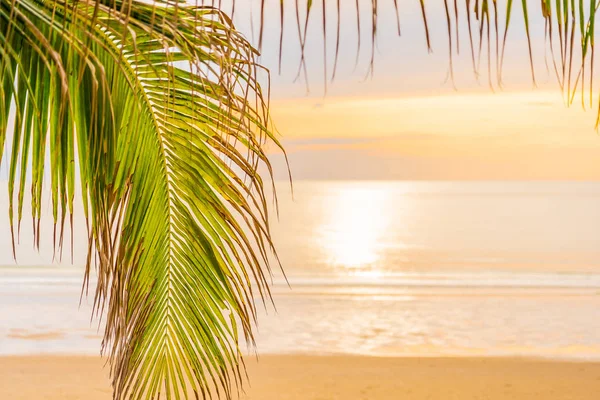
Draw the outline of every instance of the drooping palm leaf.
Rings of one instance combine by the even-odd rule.
[[[237,333],[239,324],[249,341],[254,314],[253,290],[268,294],[263,266],[268,266],[267,254],[271,246],[263,178],[256,173],[259,162],[269,166],[263,147],[265,139],[278,144],[269,129],[267,104],[257,80],[256,50],[234,29],[228,17],[214,8],[180,5],[129,3],[28,2],[2,2],[0,33],[2,37],[2,141],[9,127],[12,131],[10,182],[11,208],[14,188],[19,185],[18,212],[20,222],[26,171],[31,156],[34,218],[39,222],[47,146],[49,142],[49,165],[57,245],[61,247],[65,217],[72,216],[76,164],[79,168],[91,243],[87,276],[94,262],[97,266],[96,304],[99,312],[107,301],[104,346],[111,358],[115,398],[155,398],[161,393],[179,398],[179,393],[206,395],[211,388],[229,396],[233,381],[241,379]],[[14,126],[7,126],[10,99],[14,99],[17,117]]]
[[[31,188],[35,240],[39,246],[43,183],[49,179],[55,224],[54,241],[58,252],[63,248],[64,229],[72,220],[76,186],[80,185],[89,235],[86,283],[94,266],[99,277],[95,293],[97,314],[105,314],[106,326],[103,349],[110,357],[115,399],[179,398],[219,395],[230,397],[241,380],[243,365],[238,345],[238,328],[251,342],[255,294],[268,297],[268,254],[271,248],[264,178],[257,173],[260,163],[270,169],[264,146],[267,141],[279,146],[270,125],[267,96],[263,95],[257,51],[234,27],[227,13],[215,8],[220,2],[208,1],[193,5],[177,1],[144,3],[127,0],[0,0],[0,159],[8,142],[10,215],[15,237],[21,225],[24,191]],[[592,91],[595,16],[599,3],[568,0],[521,2],[533,72],[529,20],[543,17],[558,79],[570,99],[581,83],[582,94],[587,76]],[[421,9],[426,45],[432,48],[426,9],[444,6],[450,58],[459,47],[459,23],[468,24],[472,63],[478,74],[476,59],[487,51],[489,77],[494,64],[500,83],[501,67],[513,5],[512,1],[464,0],[465,18],[460,18],[459,3],[412,0]],[[323,10],[328,1],[279,0],[281,25],[286,4],[295,8],[299,41],[304,51],[309,19],[320,14],[321,30],[326,37],[328,17]],[[384,1],[349,1],[357,12],[356,27],[361,30],[359,11],[369,12],[371,40],[375,41],[378,11]],[[340,8],[348,3],[335,0],[338,24],[332,76],[336,71],[339,40]],[[574,59],[575,43],[581,43],[581,60]],[[402,1],[390,0],[387,4],[402,8]],[[303,56],[298,72],[307,71]],[[499,24],[498,10],[507,10]],[[267,3],[260,1],[261,19]],[[534,2],[542,13],[531,12]]]

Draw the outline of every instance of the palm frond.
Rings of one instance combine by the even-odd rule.
[[[263,178],[257,172],[258,164],[270,165],[263,146],[267,140],[279,145],[269,128],[268,104],[258,81],[257,51],[234,29],[228,17],[215,8],[162,3],[37,2],[1,2],[0,33],[2,37],[2,141],[7,136],[10,102],[14,100],[17,117],[13,128],[10,173],[11,210],[16,207],[20,224],[26,173],[31,159],[34,220],[39,222],[47,143],[57,248],[61,248],[66,217],[72,220],[76,164],[79,168],[90,238],[87,278],[94,264],[97,268],[96,309],[100,315],[106,303],[106,327],[103,348],[110,356],[115,398],[148,398],[210,395],[213,391],[229,397],[241,378],[241,355],[238,345],[238,326],[252,342],[251,325],[255,317],[254,292],[269,296],[265,277],[271,243]],[[16,205],[11,204],[16,186],[19,193]]]
[[[335,38],[331,38],[327,26],[331,17],[325,13],[326,6],[318,7],[312,0],[284,0],[280,4],[295,8],[296,15],[305,14],[305,20],[296,19],[299,41],[302,54],[298,72],[298,77],[306,63],[305,45],[308,26],[324,33],[324,42],[335,39],[335,52],[325,55],[325,60],[334,59],[334,67],[337,63],[340,39],[338,34],[341,24],[351,24],[359,33],[357,44],[357,59],[363,45],[360,32],[365,29],[364,22],[371,21],[371,31],[369,68],[371,74],[374,63],[374,50],[379,30],[378,13],[395,11],[398,19],[397,26],[398,36],[403,35],[400,29],[402,17],[400,10],[404,4],[411,4],[420,9],[424,32],[423,43],[429,51],[440,48],[448,53],[449,77],[452,78],[454,70],[454,59],[460,50],[462,41],[468,41],[474,72],[477,77],[487,76],[490,87],[502,87],[504,56],[511,25],[521,24],[525,33],[524,38],[527,44],[525,51],[529,60],[529,66],[532,83],[536,86],[536,52],[550,53],[551,62],[559,85],[569,106],[573,103],[576,93],[580,93],[583,107],[589,101],[590,107],[594,99],[595,20],[600,4],[598,0],[544,0],[534,1],[522,0],[514,4],[513,0],[463,0],[464,7],[460,7],[460,0],[439,0],[435,1],[415,0],[359,0],[342,3],[346,7],[355,10],[357,18],[347,20],[336,18]],[[429,10],[435,7],[442,12],[445,19],[445,43],[435,43],[431,33]],[[542,49],[532,38],[542,34],[548,39]],[[468,38],[460,37],[461,25],[467,28]],[[266,22],[261,14],[260,29],[261,35]],[[596,128],[600,125],[600,104],[599,100]],[[260,0],[260,6],[263,10],[270,0]],[[282,17],[278,28],[283,32],[284,24]],[[329,0],[324,3],[337,4],[337,0]],[[542,26],[543,32],[534,32]],[[323,65],[326,75],[327,61]],[[413,42],[419,38],[410,38]],[[484,57],[485,65],[480,61]]]

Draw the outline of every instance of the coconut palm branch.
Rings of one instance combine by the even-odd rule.
[[[23,216],[24,192],[30,190],[35,243],[39,246],[44,183],[50,185],[56,251],[61,254],[66,230],[72,229],[75,192],[80,188],[89,239],[84,288],[89,284],[92,270],[96,270],[95,313],[107,321],[102,348],[109,358],[115,399],[234,397],[244,377],[238,332],[251,344],[256,314],[254,298],[269,299],[270,254],[274,251],[269,226],[267,190],[271,168],[265,149],[269,144],[281,148],[269,117],[267,70],[259,62],[265,1],[259,2],[261,14],[259,42],[255,47],[234,27],[229,10],[219,9],[216,0],[197,4],[173,1],[88,0],[0,0],[0,160],[6,150],[9,163],[9,212],[14,245]],[[530,36],[530,7],[537,6],[535,17],[543,18],[555,73],[570,102],[576,90],[593,89],[594,27],[598,3],[569,0],[520,1],[529,48],[532,76],[535,82]],[[458,24],[468,25],[470,54],[476,74],[480,72],[478,60],[482,54],[488,58],[488,75],[501,83],[501,69],[513,2],[474,0],[432,3],[419,0],[424,28],[424,45],[431,49],[427,7],[445,7],[450,65],[459,47]],[[279,1],[282,16],[285,6],[303,10],[297,17],[298,39],[304,51],[308,19],[320,13],[324,37],[329,19],[324,6],[334,0],[312,1]],[[355,22],[357,30],[370,29],[372,50],[377,32],[378,1],[367,1],[371,26],[362,28],[360,14]],[[339,45],[339,17],[333,67],[325,75],[335,75]],[[392,0],[389,4],[401,11],[402,2]],[[335,0],[338,13],[342,2]],[[300,68],[306,68],[303,55]]]
[[[271,242],[263,177],[256,173],[258,164],[269,165],[264,148],[265,140],[279,145],[269,127],[267,103],[257,80],[256,50],[235,30],[227,16],[214,8],[162,3],[86,2],[2,1],[0,11],[2,93],[0,135],[3,143],[8,129],[12,135],[9,188],[12,214],[21,222],[26,171],[30,171],[35,238],[39,242],[43,181],[50,180],[57,248],[62,247],[66,220],[72,221],[77,175],[79,179],[89,234],[89,252],[86,282],[94,265],[97,269],[96,312],[105,309],[106,327],[102,348],[109,354],[116,398],[155,398],[181,392],[207,395],[209,388],[230,397],[232,382],[241,379],[238,327],[252,342],[251,325],[255,314],[253,292],[268,296],[265,274]],[[7,123],[12,101],[16,116],[13,124]]]

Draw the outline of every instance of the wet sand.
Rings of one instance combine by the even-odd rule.
[[[295,356],[262,356],[258,362],[253,359],[247,359],[250,381],[242,398],[256,400],[330,400],[339,399],[358,400],[427,399],[460,400],[479,399],[496,400],[503,399],[556,400],[560,399],[597,400],[600,393],[600,362],[572,362],[503,358],[386,358],[343,356]],[[107,370],[99,357],[59,356],[21,356],[15,357],[0,357],[0,399],[95,400],[109,400],[111,396]]]

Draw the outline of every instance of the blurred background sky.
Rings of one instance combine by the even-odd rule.
[[[373,76],[368,75],[371,56],[371,0],[359,0],[361,24],[361,47],[357,62],[358,43],[355,1],[341,1],[340,47],[335,79],[331,82],[335,55],[337,20],[336,1],[327,1],[327,59],[323,55],[322,2],[314,2],[308,26],[306,53],[308,85],[302,73],[295,82],[301,54],[296,21],[295,1],[286,2],[284,12],[283,51],[281,57],[281,73],[278,73],[280,8],[277,0],[266,0],[262,61],[271,71],[272,110],[275,123],[286,146],[294,179],[440,180],[594,180],[600,177],[600,165],[597,161],[600,139],[594,129],[597,105],[585,114],[578,96],[571,108],[565,107],[549,58],[539,2],[528,2],[537,88],[532,83],[521,2],[514,2],[504,61],[502,91],[497,86],[495,63],[492,56],[492,89],[488,82],[486,44],[480,62],[480,79],[476,79],[472,66],[464,2],[459,2],[459,55],[454,55],[455,88],[447,78],[449,70],[447,28],[443,0],[426,1],[433,52],[428,53],[419,0],[399,1],[402,36],[398,36],[393,0],[378,1],[378,25]],[[254,43],[259,43],[260,0],[237,3],[234,18],[237,25]],[[274,155],[277,179],[287,177],[282,158],[276,151]],[[503,35],[505,2],[498,2],[500,34]],[[306,7],[300,4],[300,21],[305,19]],[[479,41],[475,22],[473,26],[475,47]],[[492,23],[491,52],[496,53]],[[324,80],[325,63],[327,67],[327,84]]]
[[[379,0],[373,74],[369,74],[372,48],[371,0],[358,0],[361,25],[360,52],[355,0],[340,1],[340,44],[335,79],[332,79],[336,47],[337,14],[336,1],[327,1],[327,41],[324,49],[321,1],[313,1],[305,50],[307,80],[302,72],[297,78],[301,57],[295,1],[284,1],[283,52],[279,55],[280,5],[279,0],[265,0],[262,54],[260,60],[270,71],[270,90],[273,121],[287,150],[294,179],[316,180],[597,180],[600,176],[600,163],[596,162],[600,149],[600,138],[594,128],[598,103],[585,113],[578,95],[570,108],[566,107],[550,61],[539,2],[528,2],[537,87],[532,82],[521,3],[514,2],[504,61],[502,90],[497,85],[495,59],[495,37],[492,23],[492,80],[488,80],[486,42],[479,63],[480,76],[478,80],[473,71],[464,2],[459,2],[459,55],[454,41],[454,86],[449,79],[447,27],[443,0],[427,0],[426,6],[433,52],[428,52],[419,0],[398,1],[402,35],[398,36],[394,0]],[[233,18],[237,28],[258,47],[261,7],[261,0],[236,1]],[[271,153],[277,179],[288,179],[283,155],[272,147]],[[504,30],[505,2],[498,2],[500,36]],[[306,16],[306,2],[298,1],[299,18],[303,26]],[[7,178],[7,160],[5,156],[0,166],[0,181]],[[222,9],[231,14],[233,0],[219,0]],[[473,21],[473,41],[478,46],[477,23]],[[268,82],[268,76],[263,73],[263,82]],[[580,59],[576,49],[573,60]]]

